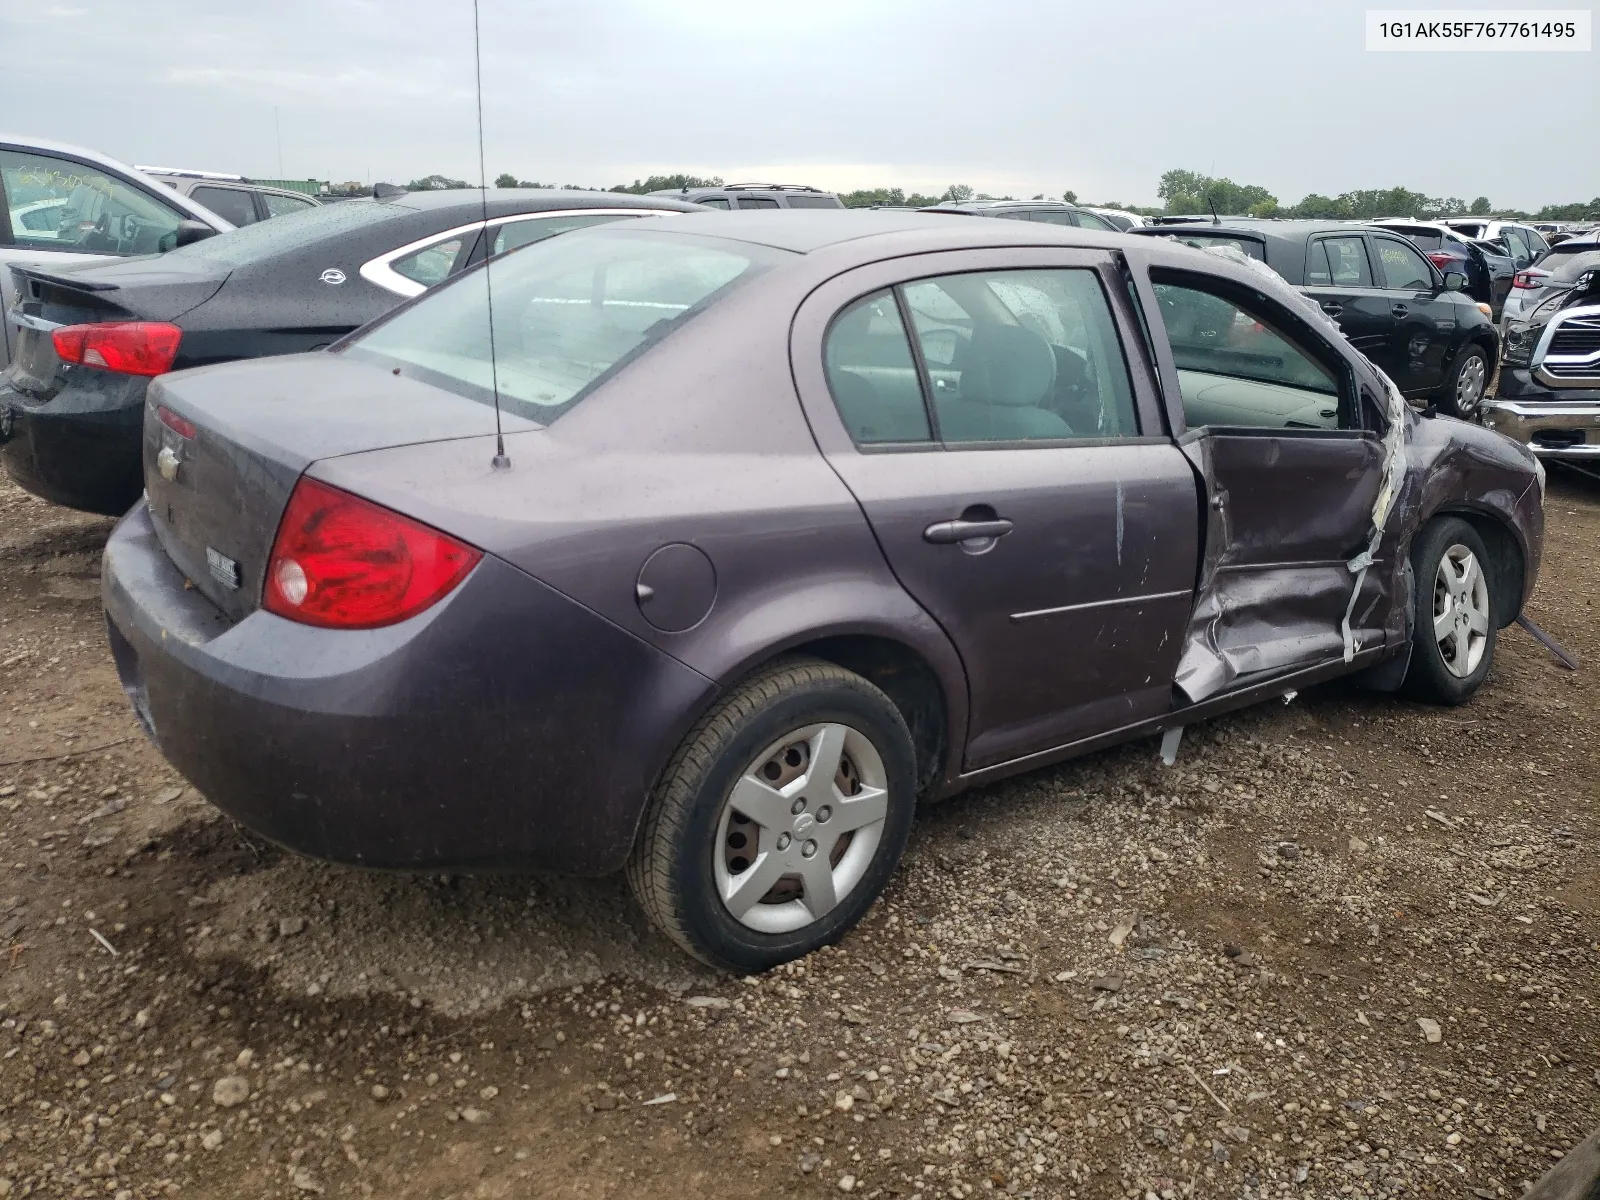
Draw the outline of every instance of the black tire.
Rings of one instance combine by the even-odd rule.
[[[1430,703],[1452,706],[1463,704],[1477,691],[1490,671],[1497,640],[1499,619],[1493,590],[1484,578],[1484,626],[1480,655],[1472,669],[1458,675],[1435,631],[1435,615],[1439,605],[1441,560],[1454,549],[1463,548],[1475,557],[1481,574],[1490,563],[1482,537],[1464,519],[1445,516],[1429,522],[1414,539],[1410,555],[1414,574],[1413,621],[1411,657],[1402,692],[1411,698]],[[1454,654],[1461,653],[1463,642],[1454,640]],[[1458,666],[1466,667],[1470,658]]]
[[[626,871],[631,890],[651,921],[686,951],[710,965],[741,973],[760,972],[837,941],[867,912],[897,865],[909,833],[915,805],[915,754],[909,730],[894,702],[869,681],[836,665],[816,659],[796,658],[773,663],[738,684],[688,733],[664,771],[652,797]],[[826,722],[837,722],[866,737],[881,760],[888,803],[876,849],[860,880],[823,916],[796,930],[776,933],[759,932],[734,917],[719,895],[713,856],[724,851],[718,836],[723,809],[735,785],[765,749],[796,730]]]
[[[1487,351],[1479,344],[1469,343],[1459,351],[1448,372],[1446,389],[1441,398],[1442,406],[1447,412],[1463,420],[1473,420],[1480,416],[1486,399],[1494,368]],[[1470,373],[1475,371],[1476,398],[1465,402],[1461,394]]]

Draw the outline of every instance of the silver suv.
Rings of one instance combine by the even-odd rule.
[[[311,195],[254,181],[240,175],[150,166],[136,166],[137,170],[201,204],[238,227],[316,206],[321,202]]]
[[[845,207],[837,195],[808,186],[758,183],[745,183],[720,186],[660,190],[651,192],[652,196],[669,197],[715,208],[740,210],[786,208],[795,209],[841,209]]]
[[[14,263],[42,266],[80,262],[100,257],[154,254],[234,227],[231,223],[192,198],[164,187],[140,171],[94,151],[40,139],[0,134],[0,309],[6,314],[0,322],[0,369],[8,363],[16,335],[15,287],[7,265]]]

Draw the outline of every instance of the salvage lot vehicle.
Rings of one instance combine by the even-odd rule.
[[[1509,326],[1548,297],[1547,287],[1568,288],[1592,265],[1594,257],[1600,250],[1600,239],[1590,234],[1568,239],[1551,247],[1531,265],[1518,272],[1502,312],[1500,322],[1503,336]]]
[[[306,194],[261,184],[239,175],[170,168],[140,166],[140,170],[164,185],[206,206],[240,228],[274,217],[286,215],[319,205],[319,200]]]
[[[0,293],[0,309],[10,311],[16,295],[9,265],[58,266],[108,257],[158,253],[190,240],[233,229],[232,224],[185,196],[180,196],[135,169],[89,149],[0,133]],[[0,318],[0,369],[8,363],[18,329]]]
[[[487,231],[479,192],[404,193],[313,208],[169,253],[158,261],[139,259],[60,269],[31,266],[15,268],[27,289],[8,316],[18,332],[15,362],[0,378],[0,458],[10,476],[33,494],[78,509],[118,516],[138,500],[143,484],[138,446],[145,393],[151,377],[190,366],[322,348],[474,262],[567,230],[644,215],[696,211],[677,201],[593,193],[497,189],[489,194]]]
[[[1283,221],[1238,219],[1218,224],[1152,228],[1140,231],[1145,237],[1176,238],[1193,247],[1230,246],[1267,265],[1318,303],[1356,347],[1386,372],[1407,396],[1436,402],[1453,415],[1468,418],[1477,415],[1498,358],[1498,335],[1485,310],[1463,293],[1464,276],[1442,274],[1405,239],[1385,231],[1338,222],[1306,220]]]
[[[1547,278],[1536,303],[1508,323],[1506,346],[1497,399],[1490,405],[1490,424],[1508,437],[1524,442],[1540,457],[1592,464],[1600,461],[1600,247],[1589,252],[1565,256]]]
[[[918,797],[931,798],[1362,670],[1371,685],[1450,704],[1472,696],[1537,577],[1543,529],[1542,472],[1530,452],[1482,427],[1416,415],[1370,362],[1320,323],[1289,285],[1179,244],[1035,224],[850,211],[645,220],[573,233],[492,262],[493,342],[484,266],[421,297],[327,352],[204,368],[156,380],[143,429],[148,501],[122,519],[105,549],[103,593],[114,655],[127,695],[157,746],[210,800],[259,833],[303,853],[376,867],[512,866],[627,875],[646,912],[691,954],[740,971],[763,969],[837,939],[867,910],[897,862]]]
[[[927,212],[958,213],[1087,228],[1111,232],[1119,232],[1119,226],[1090,210],[1063,202],[1043,201],[1005,201],[988,201],[946,202],[920,210]]]
[[[714,186],[658,190],[648,193],[653,197],[670,198],[723,210],[819,209],[837,209],[845,207],[837,195],[810,186],[761,183],[745,183]]]

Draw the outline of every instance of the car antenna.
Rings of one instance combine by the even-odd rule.
[[[1213,223],[1215,227],[1221,224],[1219,215],[1218,215],[1214,198],[1208,197],[1208,206],[1210,207],[1213,218]]]
[[[491,379],[494,405],[496,449],[490,465],[494,470],[509,469],[511,463],[506,453],[502,427],[500,398],[494,329],[491,270],[493,257],[490,252],[487,200],[487,182],[484,146],[481,62],[481,40],[479,30],[479,0],[473,0],[477,119],[480,166],[480,194],[484,236],[486,240],[483,269],[486,289],[486,313],[491,365]]]

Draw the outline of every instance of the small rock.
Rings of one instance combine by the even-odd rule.
[[[375,1084],[370,1088],[370,1093],[373,1099],[381,1103],[387,1100],[391,1094],[390,1090],[387,1086],[380,1084]]]
[[[242,1070],[247,1069],[252,1065],[255,1057],[254,1051],[248,1048],[240,1051],[236,1058],[235,1063],[236,1067]]]
[[[731,1003],[727,998],[714,996],[697,995],[686,998],[683,1002],[690,1007],[710,1009],[726,1009],[730,1007]]]
[[[1300,847],[1296,843],[1289,841],[1279,842],[1276,848],[1278,857],[1286,861],[1297,861],[1301,855]]]
[[[282,918],[279,922],[278,927],[279,935],[283,937],[293,936],[303,932],[306,926],[304,918],[298,916]]]
[[[709,1113],[703,1113],[694,1120],[693,1129],[696,1135],[704,1137],[710,1134],[716,1127],[715,1117]]]
[[[609,1111],[614,1110],[617,1106],[618,1102],[615,1096],[609,1093],[605,1093],[596,1098],[593,1103],[593,1108],[597,1111]]]
[[[164,790],[153,797],[153,803],[160,805],[165,805],[179,798],[183,793],[185,789],[181,787],[175,787]]]
[[[491,1114],[484,1110],[472,1107],[468,1107],[461,1110],[461,1119],[471,1124],[482,1124],[490,1120]]]
[[[498,1096],[499,1090],[496,1086],[490,1085],[480,1089],[480,1098],[485,1101],[492,1100]]]
[[[1111,931],[1108,939],[1112,946],[1120,949],[1137,924],[1137,915],[1122,918]]]
[[[152,1015],[149,1009],[141,1009],[136,1012],[134,1019],[135,1027],[141,1030],[148,1028],[152,1021]]]
[[[213,1129],[205,1133],[201,1140],[202,1147],[209,1151],[214,1151],[222,1145],[223,1137],[221,1130]]]
[[[839,1191],[847,1193],[854,1192],[856,1185],[856,1179],[854,1175],[847,1174],[840,1177],[836,1185]]]
[[[245,1077],[235,1075],[222,1077],[215,1081],[212,1094],[213,1103],[219,1107],[230,1108],[245,1102],[250,1096],[250,1083]]]
[[[321,1195],[324,1191],[323,1186],[317,1182],[308,1169],[302,1167],[295,1170],[291,1176],[291,1184],[297,1190]]]
[[[1120,992],[1123,985],[1122,977],[1102,976],[1091,980],[1091,989],[1113,993]]]
[[[1213,1160],[1220,1163],[1227,1163],[1230,1157],[1230,1153],[1228,1147],[1214,1138],[1211,1143],[1211,1151]]]
[[[1359,837],[1351,836],[1348,843],[1350,852],[1361,853],[1367,852],[1370,848],[1369,844]]]
[[[1418,1018],[1417,1023],[1424,1035],[1428,1043],[1439,1043],[1442,1039],[1442,1029],[1438,1022],[1430,1018]]]
[[[804,1174],[809,1174],[815,1171],[822,1161],[822,1156],[814,1152],[807,1152],[799,1156],[798,1162],[799,1170]]]
[[[853,1108],[855,1104],[855,1098],[848,1092],[840,1091],[836,1096],[834,1107],[841,1112],[850,1112]]]

